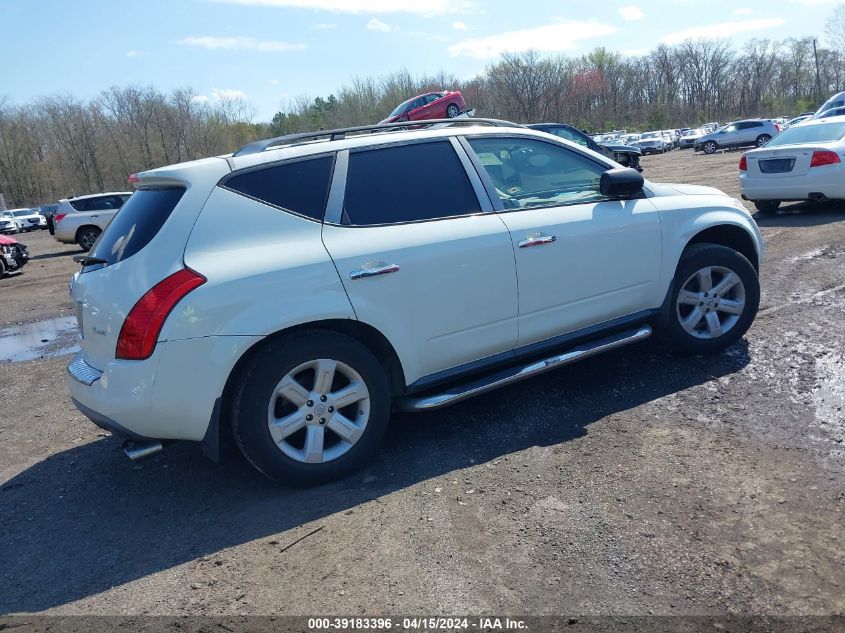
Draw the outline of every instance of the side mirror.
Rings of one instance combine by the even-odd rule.
[[[641,194],[644,183],[644,178],[639,172],[631,168],[615,168],[604,172],[601,176],[600,181],[600,193],[604,196],[612,198],[629,198],[637,196]]]

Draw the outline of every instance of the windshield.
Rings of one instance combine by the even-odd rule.
[[[397,116],[403,112],[408,105],[414,99],[409,99],[398,106],[390,113],[389,117]]]
[[[33,213],[29,210],[22,210],[18,211],[12,212],[15,217],[21,217],[30,215]]]
[[[835,107],[839,107],[845,105],[845,93],[838,93],[832,97],[820,107],[817,113],[821,113],[826,111]]]
[[[787,129],[782,132],[767,143],[766,147],[779,146],[793,144],[820,143],[836,141],[845,138],[845,122],[837,122],[812,125],[807,124],[794,126]]]
[[[645,139],[660,138],[662,133],[658,132],[649,132],[649,133],[642,134],[641,139]]]

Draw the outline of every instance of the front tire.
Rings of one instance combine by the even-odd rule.
[[[232,430],[237,444],[249,462],[266,476],[278,482],[299,485],[312,485],[340,478],[359,468],[374,454],[387,427],[391,406],[390,387],[385,370],[373,354],[357,340],[335,332],[316,330],[289,335],[277,340],[258,352],[238,383],[231,407]]]
[[[713,354],[729,346],[741,338],[751,325],[759,307],[760,291],[758,275],[752,264],[741,253],[721,245],[703,243],[688,246],[681,258],[661,318],[660,331],[670,345],[680,351],[692,354]]]
[[[715,141],[709,141],[703,144],[703,149],[704,153],[709,155],[713,154],[717,151],[718,147]]]

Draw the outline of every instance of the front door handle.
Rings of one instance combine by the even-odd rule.
[[[364,268],[350,272],[350,278],[353,280],[361,279],[384,274],[399,272],[400,268],[397,264],[380,264],[370,267],[366,264]]]
[[[538,234],[528,236],[525,240],[519,242],[519,247],[522,248],[532,247],[552,243],[556,241],[556,236],[552,235]]]

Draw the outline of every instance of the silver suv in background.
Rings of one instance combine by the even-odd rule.
[[[131,192],[110,192],[81,196],[60,200],[58,207],[53,217],[54,229],[54,236],[57,241],[65,243],[76,243],[85,251],[90,250],[96,240],[118,211],[131,196]]]
[[[707,154],[712,154],[721,149],[748,147],[761,147],[781,131],[778,125],[768,119],[749,119],[730,123],[716,131],[705,135],[698,139],[694,146],[694,152],[702,151]]]

